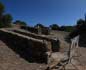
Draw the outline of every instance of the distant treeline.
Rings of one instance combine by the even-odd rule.
[[[60,26],[56,24],[53,24],[49,26],[51,30],[57,30],[69,32],[73,31],[75,28],[75,26]]]
[[[20,20],[16,20],[16,21],[12,22],[13,18],[11,14],[4,14],[5,13],[5,6],[2,3],[0,3],[0,28],[2,28],[2,27],[12,27],[12,25],[15,25],[15,24],[21,25],[21,26],[27,26],[27,23],[23,21]],[[68,31],[68,32],[72,31],[75,28],[73,26],[62,26],[60,27],[58,26],[58,24],[52,24],[52,25],[50,25],[48,28],[40,23],[39,23],[33,27],[41,26],[42,30],[44,34],[45,32],[47,33],[46,28],[47,30],[52,29],[52,30],[61,30],[61,31]],[[35,29],[33,30],[34,31]],[[50,28],[48,29],[48,28]],[[28,26],[29,27],[29,26]]]
[[[29,31],[30,32],[34,33],[38,34],[40,34],[38,33],[47,35],[51,32],[49,31],[50,29],[49,28],[42,25],[42,24],[38,24],[33,27],[27,26],[21,26],[21,29],[24,29]]]
[[[47,34],[49,32],[49,30],[60,30],[61,31],[73,32],[74,30],[79,29],[82,31],[81,25],[84,25],[82,27],[86,28],[85,24],[86,24],[86,20],[81,19],[77,21],[76,25],[75,26],[65,26],[64,24],[63,26],[60,26],[58,24],[53,24],[47,27],[43,25],[42,23],[39,23],[34,26],[33,28],[35,29],[31,29],[31,27],[29,25],[27,29],[30,30],[31,29],[31,31],[35,32],[34,31],[36,32],[37,31],[38,26],[40,26],[43,33]],[[13,19],[11,14],[7,14],[7,13],[5,13],[5,6],[2,3],[0,3],[0,28],[2,28],[2,27],[12,27],[12,25],[20,25],[20,26],[26,26],[27,27],[27,23],[21,20],[16,20],[16,21],[12,22]],[[4,13],[5,13],[5,14]]]

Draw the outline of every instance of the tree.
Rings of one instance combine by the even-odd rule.
[[[77,27],[78,29],[81,25],[85,24],[85,21],[83,19],[79,19],[77,22],[76,28]]]
[[[22,22],[19,20],[17,20],[13,23],[16,24]]]
[[[86,35],[86,24],[85,20],[81,19],[79,19],[76,24],[75,28],[69,35],[70,38],[72,38],[78,35]]]
[[[5,27],[7,27],[11,26],[12,19],[13,19],[11,15],[9,14],[5,14],[3,17],[3,22]]]
[[[3,4],[0,2],[0,17],[3,13],[5,8]]]
[[[2,22],[4,10],[5,9],[4,5],[0,2],[0,28],[4,26],[3,21]]]
[[[10,27],[11,25],[12,20],[12,16],[9,14],[3,14],[5,10],[5,9],[4,5],[0,2],[0,27]]]
[[[23,26],[26,26],[27,25],[26,22],[22,21],[20,24]]]
[[[56,24],[52,24],[51,26],[50,24],[50,28],[53,30],[58,30],[59,28],[60,27]]]
[[[65,26],[65,31],[70,32],[72,32],[74,30],[74,26]]]
[[[16,24],[23,26],[26,26],[27,25],[26,22],[18,20],[17,20],[13,23]]]
[[[65,26],[61,26],[60,29],[62,31],[64,31],[66,29]]]
[[[61,31],[72,32],[74,30],[74,26],[61,26],[60,29]]]
[[[33,27],[38,28],[38,26],[42,28],[45,27],[45,26],[40,23],[37,24]]]
[[[0,21],[0,28],[4,27],[4,25],[2,21]]]

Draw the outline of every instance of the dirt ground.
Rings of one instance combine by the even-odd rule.
[[[31,63],[27,61],[22,58],[17,54],[13,51],[11,50],[13,49],[8,48],[8,47],[5,43],[0,40],[0,70],[45,70],[46,66],[45,64]],[[61,45],[62,51],[68,50],[69,44],[66,42],[65,42],[64,38],[69,34],[67,32],[55,31],[51,33],[52,38],[53,37],[57,37],[60,41],[61,43],[60,47]],[[78,66],[79,70],[86,70],[86,67],[82,67],[81,65],[82,65],[86,66],[86,53],[85,55],[86,51],[86,48],[82,47],[79,48],[80,51],[78,51],[82,54],[81,55],[79,58],[80,64]],[[85,69],[80,69],[83,68]]]
[[[67,51],[70,46],[70,44],[65,41],[65,37],[69,34],[68,32],[60,31],[52,31],[51,34],[53,37],[56,37],[60,40],[61,44],[60,45],[62,52]],[[86,48],[85,47],[81,47],[81,45],[78,49],[78,54],[81,56],[77,57],[76,61],[77,59],[78,65],[77,67],[79,68],[79,70],[86,70],[86,53],[85,55],[86,51]],[[82,68],[83,69],[81,69],[81,68]]]
[[[9,48],[7,47],[5,43],[3,43],[0,39],[0,70],[44,70],[46,66],[44,65],[46,64],[44,64],[30,63],[25,60],[22,58],[17,54]]]

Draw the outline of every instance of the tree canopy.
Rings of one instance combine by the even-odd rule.
[[[5,27],[9,27],[11,24],[13,18],[12,17],[10,14],[5,14],[3,17],[3,22],[5,26]]]
[[[77,29],[81,27],[82,25],[86,24],[84,20],[83,19],[79,19],[77,22],[76,27]]]
[[[18,24],[22,26],[26,26],[27,25],[26,22],[20,20],[16,20],[14,23],[14,24]]]
[[[12,14],[4,14],[5,8],[3,4],[1,2],[0,5],[0,28],[3,27],[10,27],[11,25],[12,19],[13,19],[11,15]]]
[[[52,24],[51,26],[50,24],[50,28],[53,30],[58,30],[59,28],[60,27],[56,24]]]
[[[3,4],[0,2],[0,17],[4,12],[5,8]]]
[[[76,24],[75,28],[76,29],[72,31],[69,35],[70,38],[72,38],[76,36],[77,35],[86,35],[86,21],[82,19],[79,19]]]
[[[33,27],[38,28],[38,26],[42,28],[45,27],[45,26],[40,23],[37,24]]]

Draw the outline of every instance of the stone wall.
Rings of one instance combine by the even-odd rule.
[[[20,36],[16,34],[11,33],[2,31],[1,29],[0,32],[0,38],[5,44],[19,55],[21,55],[19,56],[25,59],[30,62],[42,62],[40,63],[45,62],[47,61],[47,55],[44,53],[48,50],[47,49],[45,44],[34,40],[28,39],[24,37]]]
[[[19,30],[11,30],[17,33],[23,34],[23,35],[26,35],[26,36],[32,37],[32,38],[39,39],[39,40],[46,40],[49,44],[47,45],[47,48],[49,46],[49,49],[50,49],[50,46],[49,45],[51,45],[52,52],[58,52],[60,50],[60,43],[58,39],[55,40],[55,39],[53,39],[53,38],[49,37],[47,35],[43,35],[43,36],[42,35],[37,35],[37,34],[29,33],[29,32],[27,33],[27,32],[24,32]],[[49,42],[50,42],[50,43]]]
[[[20,28],[23,29],[33,33],[36,33],[37,35],[38,31],[37,29],[33,27],[31,27],[27,26],[29,27],[23,26]]]
[[[23,29],[33,33],[40,34],[49,35],[50,33],[50,31],[48,27],[44,27],[36,28],[28,26],[29,27],[23,26],[20,28]]]

